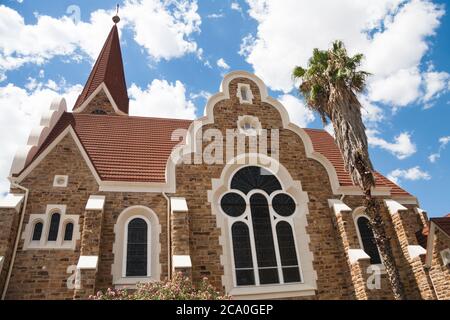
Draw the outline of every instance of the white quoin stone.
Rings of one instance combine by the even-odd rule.
[[[342,200],[336,199],[329,199],[328,201],[330,208],[332,208],[335,214],[339,214],[343,212],[348,212],[352,211],[351,208],[341,201]]]
[[[399,213],[399,211],[403,211],[408,210],[408,209],[396,201],[394,200],[389,199],[385,199],[384,201],[391,215],[393,215]]]

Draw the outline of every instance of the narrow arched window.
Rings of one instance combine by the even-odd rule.
[[[126,276],[147,276],[148,274],[148,227],[147,223],[144,219],[140,218],[134,218],[128,223],[127,230],[126,260]]]
[[[368,218],[364,216],[360,216],[357,220],[357,225],[359,232],[363,248],[366,253],[370,256],[370,260],[371,264],[381,264],[381,259],[379,253],[378,248],[376,244],[373,232],[370,226],[370,223]]]
[[[32,238],[32,241],[40,241],[42,234],[43,227],[43,223],[41,222],[39,222],[34,225],[34,226]]]
[[[50,224],[48,236],[48,241],[56,241],[58,236],[59,227],[61,215],[58,213],[54,213],[53,215],[52,213]]]
[[[67,223],[65,227],[64,237],[64,241],[71,241],[72,239],[74,226],[73,223]]]
[[[231,229],[231,245],[233,252],[235,284],[239,286],[293,283],[302,281],[293,230],[293,216],[296,210],[296,204],[293,198],[283,190],[282,186],[276,176],[264,169],[256,166],[248,166],[237,171],[231,179],[230,190],[221,197],[220,206],[230,223]]]

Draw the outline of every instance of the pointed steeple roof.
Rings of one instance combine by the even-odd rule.
[[[117,25],[118,20],[117,16],[112,19],[115,23],[112,28],[100,53],[87,81],[82,92],[79,96],[74,106],[73,110],[74,112],[81,111],[94,93],[98,93],[95,91],[104,83],[111,97],[115,101],[110,103],[115,104],[118,109],[128,115],[129,104],[129,100],[127,92],[127,88],[125,78],[121,51]]]

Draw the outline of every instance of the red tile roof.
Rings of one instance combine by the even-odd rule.
[[[448,214],[446,217],[435,218],[431,218],[430,221],[436,224],[439,228],[440,229],[449,236],[450,236],[450,218]]]
[[[82,92],[79,96],[73,108],[74,111],[79,108],[104,81],[117,106],[123,112],[128,114],[129,105],[129,101],[125,79],[122,57],[118,32],[116,24],[114,25],[111,30],[87,81]]]
[[[173,149],[180,141],[172,141],[171,136],[173,131],[177,129],[187,129],[192,120],[185,120],[139,117],[122,117],[103,115],[64,113],[34,159],[69,125],[72,126],[102,180],[111,181],[156,182],[165,182],[165,171],[166,163]]]
[[[65,112],[44,143],[39,152],[35,155],[34,159],[70,124],[75,131],[102,180],[111,181],[152,182],[164,182],[166,163],[174,147],[180,141],[171,141],[171,133],[177,129],[187,129],[192,121],[162,118],[134,117],[129,116],[125,117],[70,113]],[[341,185],[346,186],[353,185],[349,175],[345,170],[343,160],[333,138],[325,130],[311,129],[304,129],[311,139],[314,149],[328,158],[335,168]],[[409,196],[407,192],[377,172],[376,177],[378,186],[391,187],[391,194]]]
[[[318,129],[310,129],[306,128],[304,129],[309,136],[313,144],[314,150],[322,154],[331,162],[335,169],[341,186],[352,186],[353,184],[350,176],[345,167],[343,159],[333,137],[326,131]],[[375,171],[376,185],[378,186],[391,188],[391,194],[401,196],[410,196],[410,194],[394,183],[379,173]]]

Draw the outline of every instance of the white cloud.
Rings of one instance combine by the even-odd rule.
[[[224,16],[224,14],[222,13],[212,13],[214,14],[209,14],[205,17],[212,19],[216,19],[225,17]]]
[[[0,5],[0,68],[0,79],[4,77],[5,72],[16,69],[27,63],[42,64],[56,56],[60,56],[79,62],[85,54],[92,59],[96,58],[112,25],[111,17],[115,11],[96,10],[90,14],[89,22],[80,21],[76,23],[72,17],[64,16],[58,18],[36,14],[37,24],[26,24],[23,17],[16,11],[4,5]],[[121,10],[122,21],[118,24],[119,28],[131,28],[134,33],[134,40],[145,49],[154,60],[175,58],[197,50],[197,44],[190,36],[200,31],[201,19],[197,12],[197,1],[127,0]]]
[[[242,12],[242,9],[239,3],[237,2],[232,2],[231,5],[231,9],[239,12]]]
[[[0,109],[2,112],[0,119],[0,144],[3,150],[0,154],[0,193],[8,190],[9,184],[5,179],[9,174],[10,167],[17,148],[26,144],[31,128],[38,125],[43,112],[49,109],[51,103],[54,98],[59,95],[65,97],[69,107],[73,105],[77,97],[82,89],[82,85],[77,85],[60,88],[56,90],[51,86],[57,82],[50,82],[44,83],[36,83],[35,87],[31,91],[18,87],[13,84],[9,84],[0,88]]]
[[[446,72],[439,72],[432,71],[425,73],[424,77],[425,87],[425,94],[423,100],[427,102],[434,98],[439,96],[444,90],[449,90],[448,87],[450,84],[450,75]]]
[[[369,99],[389,103],[395,106],[403,106],[419,98],[422,79],[419,70],[420,64],[428,49],[428,37],[434,35],[444,11],[443,7],[426,0],[361,0],[357,1],[349,0],[334,1],[322,0],[311,1],[305,0],[246,0],[250,7],[249,13],[258,23],[256,35],[249,35],[243,39],[240,52],[253,67],[256,74],[260,76],[272,89],[290,92],[293,88],[291,73],[294,66],[299,65],[305,66],[314,48],[327,49],[335,39],[343,40],[351,54],[358,52],[364,53],[366,57],[363,68],[375,75],[369,79]]]
[[[217,63],[217,66],[225,70],[231,69],[230,68],[230,67],[225,61],[223,58],[219,58],[221,59],[218,59],[216,65]]]
[[[398,183],[402,180],[408,180],[412,181],[423,180],[430,180],[431,178],[430,174],[426,171],[422,171],[419,166],[417,166],[405,170],[399,169],[394,170],[388,174],[387,178],[394,182],[394,183]]]
[[[440,142],[439,148],[437,153],[435,153],[431,154],[428,158],[431,163],[435,163],[441,156],[442,151],[446,148],[447,145],[450,141],[450,136],[445,136],[440,138],[439,139],[439,144]]]
[[[387,104],[392,104],[397,107],[405,106],[419,98],[421,93],[420,88],[422,79],[419,71],[416,67],[409,69],[405,69],[399,70],[385,77],[378,77],[369,83],[369,87],[370,97],[372,101],[378,101]]]
[[[361,94],[358,98],[362,106],[361,115],[362,113],[362,118],[366,125],[368,124],[371,125],[381,121],[384,119],[384,114],[382,109],[377,105],[369,100],[367,96]]]
[[[131,25],[134,31],[134,40],[146,49],[148,54],[156,60],[180,57],[187,53],[194,52],[197,50],[197,43],[191,38],[194,33],[200,32],[201,18],[197,11],[198,8],[197,1],[187,1],[189,0],[177,1],[145,0],[127,0],[121,11],[124,22]]]
[[[213,95],[209,92],[204,90],[199,91],[201,92],[195,93],[191,93],[189,98],[194,100],[197,99],[202,98],[206,100],[207,100]]]
[[[184,84],[179,81],[171,83],[165,80],[154,79],[145,89],[142,89],[133,83],[129,89],[130,103],[130,114],[138,116],[149,116],[188,119],[194,119],[196,111],[195,104],[186,98],[186,90]]]
[[[383,149],[389,152],[395,156],[399,159],[404,159],[414,154],[417,150],[416,145],[411,141],[411,137],[409,133],[405,132],[401,133],[394,138],[394,142],[389,142],[380,137],[378,131],[369,128],[366,132],[368,138],[368,142],[370,146],[374,147],[378,147]]]
[[[314,121],[315,117],[313,112],[305,106],[303,102],[296,97],[289,94],[285,94],[277,98],[281,102],[288,112],[291,121],[296,124],[300,127],[304,128],[310,123]]]

